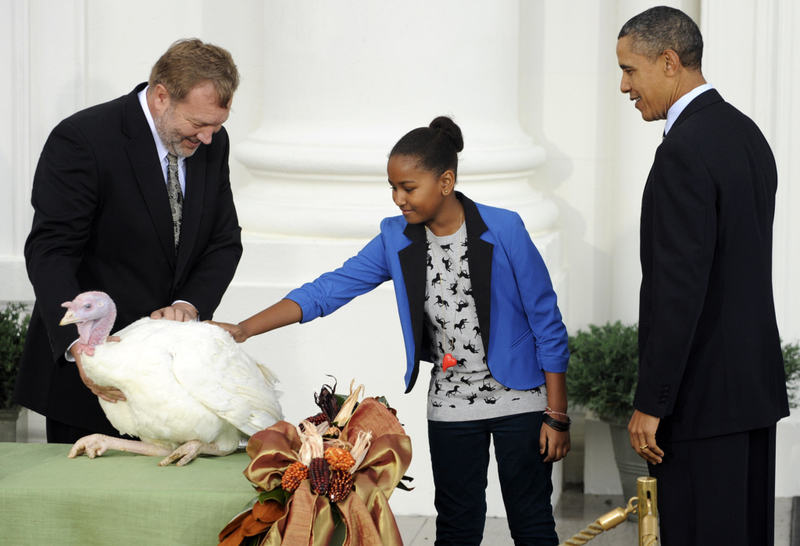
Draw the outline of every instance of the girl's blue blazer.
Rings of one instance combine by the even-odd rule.
[[[494,378],[505,386],[517,390],[525,390],[541,386],[545,381],[544,372],[566,372],[569,357],[567,332],[563,323],[548,271],[517,213],[475,203],[457,191],[457,198],[463,203],[467,233],[467,246],[470,274],[480,331],[488,366]],[[291,292],[286,297],[301,306],[304,323],[333,312],[354,298],[389,280],[393,280],[398,310],[405,343],[407,369],[405,375],[406,393],[412,389],[418,377],[420,360],[430,361],[430,342],[423,324],[427,246],[424,225],[407,223],[402,216],[383,219],[380,228],[381,232],[355,256],[347,260],[342,266]]]

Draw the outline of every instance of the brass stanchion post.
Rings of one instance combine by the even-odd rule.
[[[656,479],[648,477],[640,477],[637,481],[637,487],[638,497],[632,497],[628,502],[627,508],[617,508],[603,515],[585,529],[564,542],[559,546],[582,546],[603,532],[613,528],[627,520],[628,514],[638,512],[639,538],[639,546],[656,546],[658,541],[657,497]],[[635,500],[638,505],[633,505]]]
[[[639,546],[655,546],[658,542],[657,496],[657,484],[656,479],[649,477],[641,477],[637,479],[639,535]]]

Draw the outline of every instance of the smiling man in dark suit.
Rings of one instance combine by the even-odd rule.
[[[644,190],[641,219],[641,255],[642,277],[639,324],[639,377],[629,429],[632,447],[649,462],[651,475],[658,479],[658,499],[664,546],[721,544],[750,546],[771,545],[774,541],[775,436],[777,420],[789,414],[781,349],[772,294],[772,230],[777,182],[776,164],[767,141],[753,122],[729,104],[705,80],[701,71],[703,41],[697,25],[682,11],[659,6],[639,14],[624,25],[618,37],[617,55],[622,72],[621,91],[629,95],[645,121],[666,119],[663,142],[659,146]]]
[[[239,227],[229,180],[229,139],[222,125],[227,119],[240,77],[229,51],[192,38],[175,42],[153,67],[149,81],[138,86],[127,96],[83,110],[62,121],[52,132],[45,145],[35,173],[32,196],[35,219],[25,247],[26,264],[36,297],[14,397],[14,401],[46,416],[48,442],[71,443],[90,433],[117,434],[105,417],[97,397],[112,401],[125,399],[120,391],[92,383],[82,372],[74,327],[59,327],[64,311],[61,304],[88,290],[104,290],[115,300],[118,312],[115,332],[144,316],[179,321],[210,319],[235,273],[242,251]]]

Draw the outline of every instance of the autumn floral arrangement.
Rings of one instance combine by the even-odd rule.
[[[350,546],[380,544],[399,546],[403,543],[387,501],[396,487],[407,488],[401,483],[411,460],[411,441],[384,397],[359,399],[364,389],[363,384],[354,389],[351,381],[349,396],[336,395],[335,386],[324,385],[314,396],[319,412],[296,425],[282,421],[252,436],[246,449],[251,461],[244,473],[259,493],[246,510],[235,517],[219,535],[219,546],[320,546],[332,544]]]

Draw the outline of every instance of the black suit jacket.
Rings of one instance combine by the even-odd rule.
[[[634,405],[641,412],[663,418],[658,432],[677,440],[704,438],[770,426],[789,413],[779,335],[775,316],[772,288],[772,230],[777,182],[776,166],[770,147],[754,122],[730,105],[714,89],[697,96],[684,110],[658,149],[644,192],[641,221],[641,263],[643,275],[640,298],[639,338],[640,366]]]
[[[119,308],[114,332],[178,299],[194,304],[202,320],[211,318],[234,274],[242,252],[239,227],[229,181],[229,141],[224,128],[214,135],[210,145],[201,145],[186,162],[186,187],[179,250],[175,256],[171,213],[165,182],[152,134],[136,94],[146,85],[141,84],[127,96],[81,111],[61,122],[49,136],[40,158],[33,183],[32,202],[35,211],[32,229],[25,246],[26,264],[36,298],[14,397],[15,402],[64,423],[101,432],[113,432],[95,397],[81,381],[75,365],[64,360],[65,349],[78,337],[75,326],[57,326],[65,311],[60,304],[87,290],[106,291]]]

